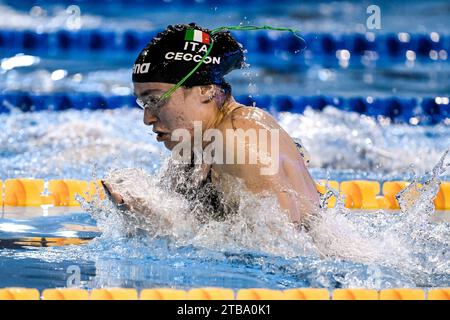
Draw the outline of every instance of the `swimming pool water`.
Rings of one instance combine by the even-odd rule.
[[[430,186],[402,214],[389,212],[355,212],[339,208],[326,210],[311,235],[295,231],[281,218],[273,218],[274,204],[249,197],[242,215],[228,223],[197,226],[186,216],[182,202],[176,200],[160,207],[178,226],[167,230],[155,229],[157,221],[144,221],[133,225],[132,218],[121,216],[108,202],[97,202],[73,209],[61,208],[38,209],[3,207],[0,219],[0,287],[22,286],[42,289],[77,284],[70,281],[73,270],[80,270],[81,287],[179,287],[214,286],[235,288],[256,287],[282,288],[301,287],[450,287],[450,229],[448,213],[434,212],[427,205],[434,196]],[[46,179],[72,178],[89,180],[102,177],[111,169],[140,168],[150,175],[158,171],[163,160],[170,154],[157,143],[151,130],[143,125],[141,111],[137,109],[48,111],[25,113],[13,107],[11,114],[0,114],[0,179],[31,177]],[[433,169],[450,145],[450,130],[448,121],[430,127],[398,124],[328,107],[321,111],[307,109],[304,114],[273,113],[291,136],[301,138],[311,155],[311,173],[315,179],[346,180],[354,179],[387,180],[411,180],[417,176],[425,180],[433,176],[424,172]],[[417,59],[413,64],[401,59],[377,59],[373,61],[352,57],[347,68],[326,57],[301,57],[301,63],[272,64],[249,52],[249,68],[228,76],[235,94],[334,94],[344,96],[362,95],[415,97],[449,95],[450,73],[448,60]],[[364,32],[365,7],[359,2],[348,1],[342,4],[335,2],[249,6],[237,12],[233,6],[200,4],[180,11],[180,7],[161,4],[155,8],[143,6],[80,4],[83,23],[73,28],[98,28],[116,30],[162,28],[171,23],[196,21],[207,26],[235,24],[271,24],[296,27],[305,32]],[[67,53],[23,52],[31,56],[29,65],[12,69],[2,68],[22,52],[0,51],[3,66],[0,70],[0,89],[1,93],[20,91],[35,93],[76,92],[96,92],[127,95],[131,93],[130,68],[135,53],[116,53],[106,58],[104,53],[71,54]],[[405,3],[381,2],[385,30],[393,31],[448,33],[448,3],[443,1]],[[0,4],[0,29],[60,30],[67,27],[67,5],[26,1],[19,4],[4,0]],[[161,193],[148,176],[151,192],[161,197],[152,201],[170,199],[171,194]],[[450,180],[449,171],[441,170],[440,179]],[[30,13],[31,6],[37,3],[41,6]],[[283,232],[278,238],[273,230]],[[143,182],[134,177],[137,185]]]

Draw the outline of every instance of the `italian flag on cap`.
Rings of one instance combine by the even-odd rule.
[[[210,37],[208,33],[203,32],[199,30],[193,29],[187,29],[185,35],[185,41],[193,41],[200,42],[206,44],[210,44]]]

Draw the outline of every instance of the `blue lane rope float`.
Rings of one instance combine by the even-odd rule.
[[[51,53],[67,52],[105,52],[118,54],[129,53],[134,56],[158,31],[142,31],[130,30],[118,31],[82,29],[78,31],[59,30],[54,32],[45,32],[39,33],[32,30],[0,30],[0,50],[35,52],[43,51]],[[335,56],[337,50],[348,50],[351,55],[361,56],[368,51],[376,52],[380,58],[400,57],[405,58],[407,52],[412,51],[419,57],[437,60],[449,61],[448,53],[450,52],[450,35],[435,33],[382,33],[378,34],[368,33],[333,34],[329,33],[302,33],[302,37],[307,45],[306,49],[316,55],[330,55]],[[270,30],[261,29],[257,36],[249,36],[234,29],[230,29],[233,35],[248,51],[248,55],[261,54],[272,54],[276,52],[286,52],[292,54],[298,54],[298,38],[295,32],[290,36],[282,33],[276,34],[270,33]],[[241,26],[247,28],[252,26]]]
[[[362,96],[348,97],[329,96],[325,95],[315,96],[264,95],[258,96],[236,95],[237,102],[250,106],[254,104],[269,111],[303,113],[307,107],[316,110],[322,110],[327,106],[333,106],[341,110],[353,112],[375,117],[382,116],[392,119],[394,122],[418,124],[434,124],[446,121],[450,118],[450,105],[448,96],[426,97],[419,98],[407,97],[366,97]],[[49,110],[60,111],[70,109],[87,109],[91,110],[108,109],[114,109],[122,107],[136,107],[134,95],[119,96],[115,95],[104,95],[97,93],[60,93],[36,95],[25,92],[16,92],[0,94],[0,113],[9,113],[14,107],[25,112]]]

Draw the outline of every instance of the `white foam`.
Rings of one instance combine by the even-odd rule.
[[[302,232],[288,222],[287,217],[279,208],[275,198],[268,197],[260,198],[239,190],[241,205],[237,213],[225,221],[212,220],[202,224],[196,219],[188,203],[182,198],[158,186],[160,181],[140,170],[130,169],[111,172],[107,177],[108,181],[116,181],[121,187],[114,189],[124,193],[126,197],[136,198],[141,197],[145,205],[155,209],[143,218],[140,214],[124,213],[110,207],[105,211],[103,202],[86,209],[93,214],[105,234],[110,235],[112,231],[117,232],[119,225],[128,236],[141,234],[144,229],[150,238],[168,237],[175,246],[193,246],[220,252],[257,252],[289,258],[309,257],[315,259],[321,258],[325,266],[336,269],[336,265],[330,266],[327,261],[347,261],[369,265],[366,285],[387,284],[379,279],[384,269],[395,270],[400,274],[393,274],[390,281],[394,284],[428,284],[438,275],[450,276],[449,252],[450,242],[450,224],[430,222],[429,217],[434,211],[432,201],[438,189],[439,177],[445,170],[442,158],[433,171],[425,187],[415,194],[415,201],[405,208],[404,201],[407,191],[400,198],[403,214],[394,214],[386,212],[358,214],[342,207],[342,204],[332,209],[323,209],[312,222],[310,233]],[[344,283],[355,286],[361,279],[361,274],[352,278],[350,273]],[[109,212],[105,220],[104,212]],[[331,270],[323,271],[323,275]]]

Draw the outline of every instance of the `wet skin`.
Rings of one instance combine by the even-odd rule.
[[[271,115],[257,107],[246,107],[236,102],[231,95],[228,99],[222,94],[217,94],[217,86],[211,85],[188,88],[178,88],[160,108],[145,108],[143,120],[146,125],[152,126],[152,130],[157,134],[157,140],[164,143],[165,147],[172,150],[180,141],[171,141],[171,133],[176,129],[180,128],[187,129],[193,137],[194,128],[193,121],[201,121],[203,133],[208,129],[218,129],[226,138],[226,130],[247,129],[278,129],[279,135],[279,151],[278,156],[279,168],[275,174],[267,175],[261,175],[261,168],[267,167],[267,163],[262,163],[259,158],[257,164],[236,164],[222,164],[202,165],[205,178],[210,169],[213,183],[225,189],[221,183],[225,180],[224,176],[231,176],[242,180],[247,190],[256,194],[268,193],[277,196],[281,208],[285,210],[291,222],[307,225],[307,218],[319,207],[319,199],[314,182],[309,173],[304,161],[291,137],[282,129]],[[171,88],[172,84],[151,82],[153,83],[134,83],[135,95],[139,98],[145,99],[149,96],[159,97],[167,90]],[[124,209],[133,210],[133,199],[125,201],[121,195],[114,190],[114,186],[106,180],[102,182],[109,195],[110,199]],[[252,144],[246,139],[245,144],[245,153],[260,152],[258,144]],[[269,146],[267,152],[270,157],[273,147]],[[224,146],[224,160],[228,150]]]

